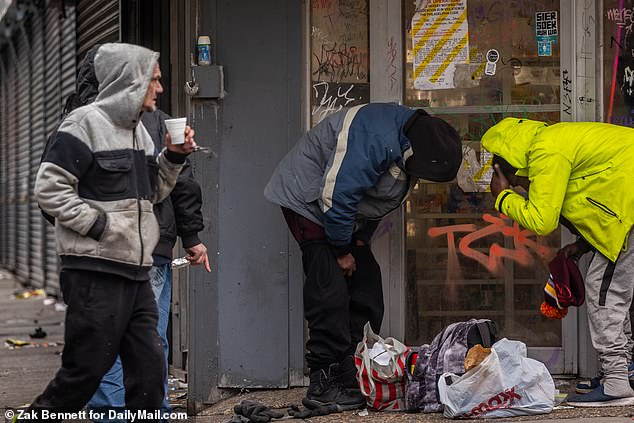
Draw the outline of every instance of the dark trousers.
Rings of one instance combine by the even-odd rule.
[[[355,259],[357,270],[350,278],[344,277],[331,248],[328,244],[322,227],[283,207],[283,212],[290,230],[301,247],[305,278],[303,294],[304,308],[304,316],[308,323],[309,338],[306,344],[307,351],[306,360],[311,372],[327,367],[333,363],[341,362],[346,356],[354,354],[357,344],[363,339],[363,327],[369,321],[373,330],[378,334],[382,322],[384,309],[380,268],[368,245],[360,246],[353,245],[352,254]]]
[[[120,276],[98,272],[78,270],[63,270],[60,275],[60,283],[64,299],[67,305],[62,366],[42,394],[35,399],[30,408],[35,411],[44,409],[60,412],[73,412],[81,410],[97,389],[101,379],[113,364],[118,353],[122,359],[124,377],[126,408],[130,410],[160,410],[164,395],[165,361],[160,339],[157,332],[158,312],[149,281],[134,281]]]

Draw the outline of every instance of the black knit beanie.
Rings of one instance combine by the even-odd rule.
[[[450,182],[455,178],[462,161],[462,141],[457,131],[443,119],[427,115],[423,110],[416,113],[408,120],[403,129],[406,137],[410,140],[413,151],[413,155],[406,160],[405,168],[407,174],[433,182]]]

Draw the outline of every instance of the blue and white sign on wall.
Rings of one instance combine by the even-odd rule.
[[[556,43],[558,40],[558,28],[557,11],[543,11],[541,12],[536,12],[535,17],[535,34],[538,47],[538,56],[552,56],[552,43]]]
[[[552,43],[549,41],[538,41],[538,55],[541,56],[552,56]]]

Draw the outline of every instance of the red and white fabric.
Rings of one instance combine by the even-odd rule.
[[[384,340],[373,332],[368,322],[364,328],[364,340],[358,344],[355,354],[355,362],[357,369],[357,377],[362,393],[366,399],[368,406],[376,410],[396,411],[405,410],[405,388],[406,384],[405,367],[406,356],[410,349],[396,339],[389,337]]]

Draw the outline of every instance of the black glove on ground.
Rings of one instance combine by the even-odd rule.
[[[258,423],[266,423],[271,421],[271,419],[277,419],[283,417],[283,413],[273,410],[269,407],[255,400],[244,400],[239,404],[234,406],[234,411],[237,415],[242,416],[247,418],[249,422]]]
[[[341,411],[336,404],[329,404],[331,405],[322,406],[312,409],[304,407],[303,409],[296,405],[292,405],[290,409],[288,409],[288,414],[293,417],[299,419],[304,419],[318,416],[322,416],[341,412]]]

